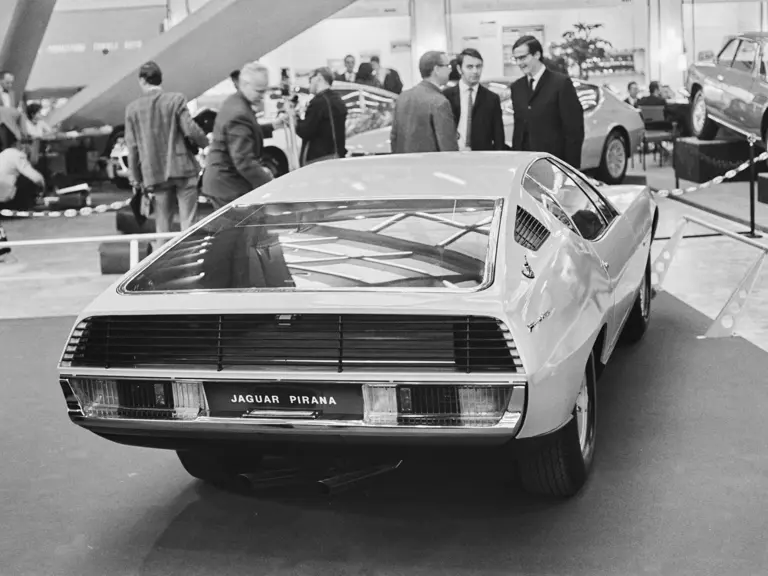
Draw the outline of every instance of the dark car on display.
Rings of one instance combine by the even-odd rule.
[[[693,135],[702,140],[713,140],[721,125],[745,136],[751,136],[763,142],[768,142],[768,32],[750,32],[728,38],[714,60],[697,62],[688,69],[686,88],[690,95],[690,124]]]
[[[647,330],[651,312],[650,251],[659,212],[647,186],[594,186],[580,172],[547,154],[523,152],[457,152],[352,158],[316,163],[278,178],[213,213],[138,264],[92,302],[77,318],[58,365],[60,383],[72,422],[108,440],[126,445],[173,450],[191,476],[217,484],[257,470],[266,457],[297,457],[299,464],[362,452],[367,458],[445,448],[458,460],[460,449],[488,448],[488,457],[516,463],[524,486],[533,493],[572,497],[585,484],[591,468],[596,441],[596,381],[620,341],[637,342]]]

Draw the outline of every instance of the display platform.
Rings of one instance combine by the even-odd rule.
[[[745,139],[721,139],[709,141],[704,141],[694,137],[686,137],[677,139],[675,146],[675,169],[680,179],[696,183],[704,183],[724,174],[744,162],[749,160],[749,145]],[[750,176],[750,170],[744,170],[731,180],[736,181],[748,181]],[[764,173],[768,171],[765,163],[757,163],[755,167],[756,173]],[[764,150],[757,144],[754,148],[755,158]]]

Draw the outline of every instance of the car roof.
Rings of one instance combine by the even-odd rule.
[[[768,40],[768,32],[753,31],[751,32],[743,32],[732,36],[732,38],[744,38],[757,41],[763,41]]]
[[[351,200],[363,198],[448,198],[469,197],[504,198],[510,196],[517,175],[535,159],[548,156],[544,153],[499,151],[495,152],[447,152],[416,154],[391,154],[340,159],[318,162],[291,172],[247,194],[235,202],[239,204],[333,200]]]

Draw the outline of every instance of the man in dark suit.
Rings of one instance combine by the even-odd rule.
[[[476,49],[470,48],[461,52],[456,59],[461,73],[461,78],[458,84],[444,90],[444,94],[448,99],[451,105],[458,132],[458,142],[460,150],[504,150],[504,131],[500,99],[498,95],[480,84],[480,80],[483,68],[483,60],[481,55]]]
[[[628,91],[628,97],[623,101],[626,103],[634,107],[638,107],[638,101],[639,87],[636,81],[629,82],[627,87]]]
[[[513,150],[549,152],[576,168],[580,168],[584,134],[584,119],[583,110],[571,79],[566,75],[546,69],[542,61],[542,46],[534,36],[521,36],[513,46],[513,55],[524,75],[512,84],[511,91],[514,116]]]
[[[356,75],[354,70],[356,61],[354,55],[347,55],[344,59],[345,71],[342,73],[337,73],[335,76],[335,80],[340,81],[352,82],[356,82]]]
[[[224,101],[215,121],[212,140],[209,149],[206,168],[203,177],[202,193],[211,199],[213,206],[217,209],[273,179],[272,173],[261,162],[263,142],[263,134],[252,107],[260,104],[269,88],[269,73],[267,68],[258,62],[252,62],[242,68],[239,79],[239,90]]]
[[[302,146],[300,158],[302,166],[315,161],[337,157],[345,157],[347,152],[345,146],[347,107],[338,95],[332,89],[333,75],[328,67],[315,69],[310,77],[310,93],[314,95],[307,108],[303,119],[296,119],[296,133],[302,140]]]
[[[386,68],[381,66],[379,56],[373,55],[370,60],[371,65],[375,74],[382,86],[382,88],[396,94],[400,94],[403,88],[403,84],[398,72],[391,68]]]
[[[449,58],[443,51],[428,51],[420,58],[419,68],[423,81],[410,89],[405,91],[397,98],[390,136],[392,153],[420,153],[444,151],[459,151],[454,119],[450,104],[440,89],[446,84],[451,70]]]
[[[131,182],[134,188],[142,187],[155,193],[156,232],[169,232],[177,204],[181,230],[185,230],[195,223],[198,203],[197,179],[200,167],[195,155],[198,149],[209,144],[205,133],[192,119],[187,108],[186,98],[180,93],[166,92],[162,89],[162,71],[155,62],[150,61],[141,66],[139,72],[139,83],[143,95],[129,104],[125,114],[125,142],[128,149],[128,164]],[[160,239],[155,245],[162,245],[165,241]]]

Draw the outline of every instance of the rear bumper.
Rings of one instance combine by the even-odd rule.
[[[264,421],[201,417],[193,421],[125,420],[95,418],[69,413],[72,422],[102,437],[122,444],[154,448],[177,449],[186,449],[212,442],[240,443],[269,445],[278,444],[368,445],[375,446],[496,446],[505,444],[513,440],[522,423],[522,416],[506,415],[498,425],[485,427],[391,426],[368,425],[362,422],[313,422],[284,420]]]

